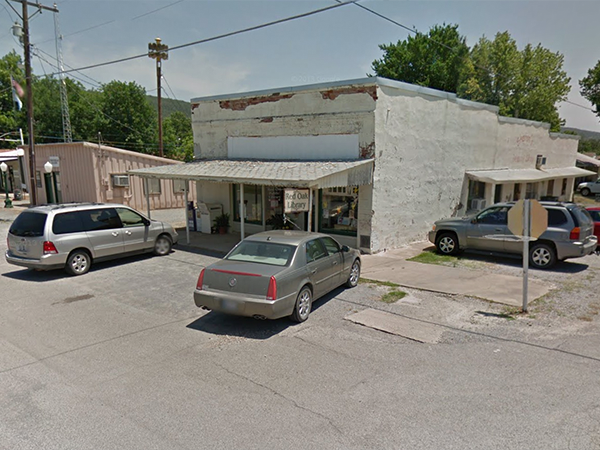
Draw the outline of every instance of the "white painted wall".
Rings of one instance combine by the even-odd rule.
[[[250,137],[228,137],[228,158],[246,159],[303,160],[356,160],[359,156],[358,134],[342,134],[338,135],[296,136]]]
[[[515,169],[535,168],[536,154],[547,156],[546,168],[574,167],[578,141],[568,136],[549,134],[547,124],[498,117],[494,108],[454,99],[423,95],[390,86],[380,86],[375,114],[376,129],[375,138],[376,161],[373,188],[373,210],[371,247],[374,252],[397,247],[414,241],[426,239],[426,234],[435,220],[464,213],[466,196],[465,170],[510,168]]]

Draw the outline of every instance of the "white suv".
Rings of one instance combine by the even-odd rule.
[[[150,220],[138,212],[124,205],[114,204],[80,203],[32,207],[21,213],[12,224],[8,233],[6,259],[10,264],[41,270],[63,268],[71,275],[81,275],[87,273],[93,262],[137,253],[153,251],[157,255],[167,255],[179,236],[170,224]]]

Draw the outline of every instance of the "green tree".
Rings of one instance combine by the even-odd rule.
[[[97,122],[97,131],[101,132],[104,143],[117,147],[145,153],[157,154],[157,114],[147,101],[145,89],[134,82],[111,81],[110,83],[104,84],[100,90],[99,107],[100,115]]]
[[[163,142],[165,157],[186,161],[191,161],[193,158],[193,136],[191,123],[191,119],[184,113],[176,110],[163,121]]]
[[[497,34],[492,42],[483,36],[470,52],[470,60],[465,64],[462,74],[462,81],[458,90],[460,97],[498,106],[502,115],[550,123],[552,131],[558,131],[564,122],[560,119],[556,104],[567,99],[570,79],[563,69],[564,57],[559,53],[554,53],[538,44],[535,48],[529,44],[520,52],[517,45],[508,32]]]
[[[438,89],[449,92],[457,92],[461,75],[465,60],[469,52],[465,37],[460,35],[458,31],[458,25],[444,25],[434,25],[427,34],[418,33],[394,44],[378,46],[384,53],[383,58],[372,62],[372,69],[377,76],[388,78]]]
[[[581,90],[581,95],[593,104],[596,114],[600,117],[600,60],[593,68],[588,70],[587,76],[580,80],[579,83]]]

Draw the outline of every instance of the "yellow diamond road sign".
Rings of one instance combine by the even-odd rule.
[[[531,205],[530,214],[530,230],[529,237],[538,238],[547,229],[548,217],[547,210],[536,200],[529,200]],[[518,200],[515,204],[508,212],[508,228],[514,235],[522,236],[526,235],[523,229],[524,217],[524,200]]]

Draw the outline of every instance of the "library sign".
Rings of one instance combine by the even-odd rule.
[[[302,212],[309,211],[309,189],[284,189],[284,212],[289,213]]]

